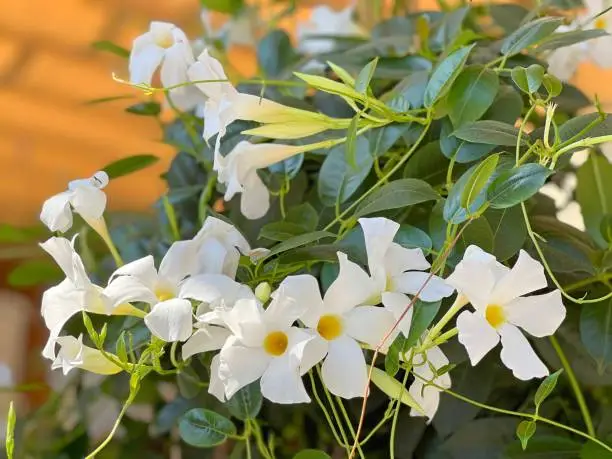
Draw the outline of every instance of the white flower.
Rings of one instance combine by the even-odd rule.
[[[108,175],[103,171],[98,171],[90,178],[71,181],[68,185],[68,190],[60,193],[46,200],[43,206],[40,216],[41,221],[52,231],[66,232],[70,229],[73,223],[72,211],[81,215],[85,221],[93,227],[97,226],[96,223],[102,218],[106,205],[106,196],[102,190],[107,185],[109,181]]]
[[[599,66],[603,68],[608,68],[612,67],[612,54],[610,50],[612,47],[612,36],[608,36],[600,37],[586,42],[589,48],[591,59]],[[582,19],[591,19],[600,14],[610,6],[608,1],[601,0],[585,0],[587,11],[585,15]],[[604,30],[609,34],[612,33],[612,21],[610,21],[609,10],[607,12],[585,26],[588,28],[592,28]]]
[[[236,120],[254,121],[268,125],[246,131],[242,134],[260,135],[270,138],[282,138],[287,139],[300,138],[320,132],[333,127],[326,116],[319,113],[302,110],[286,106],[258,96],[238,92],[234,86],[229,82],[220,62],[209,55],[206,48],[188,71],[189,78],[204,94],[207,98],[204,108],[204,116],[205,120],[203,136],[206,141],[218,134],[215,146],[215,156],[218,155],[221,137],[225,135],[227,126]]]
[[[441,375],[436,375],[441,369],[449,364],[449,360],[438,346],[429,347],[424,353],[414,353],[414,347],[411,352],[407,354],[407,360],[412,361],[412,371],[415,375],[415,379],[408,390],[410,394],[428,417],[429,421],[432,420],[439,406],[440,396],[440,389],[431,385],[427,385],[428,382],[440,387],[447,389],[451,387],[451,379],[448,371]],[[412,416],[422,416],[422,413],[412,407],[410,414]]]
[[[121,368],[106,358],[99,350],[83,345],[82,340],[82,334],[78,339],[72,336],[64,336],[56,338],[54,344],[59,344],[60,348],[56,358],[52,365],[52,369],[56,369],[61,368],[65,376],[74,368],[79,368],[96,374],[109,375],[121,372]]]
[[[228,399],[243,387],[261,378],[260,384],[262,396],[276,403],[303,403],[311,401],[300,378],[305,345],[312,339],[312,335],[292,325],[304,311],[281,287],[273,296],[273,300],[265,310],[255,299],[242,299],[236,302],[235,306],[223,314],[223,319],[232,334],[225,343],[219,354],[218,370],[211,383],[211,391],[220,396],[218,388],[221,382],[224,387],[224,396]]]
[[[161,66],[160,76],[162,85],[166,88],[188,82],[187,70],[195,60],[188,40],[185,34],[181,29],[170,23],[153,21],[150,25],[149,31],[141,35],[134,40],[129,62],[130,80],[133,84],[145,84],[150,85],[154,72]],[[170,96],[172,103],[182,110],[189,110],[204,101],[200,93],[191,85],[170,89]]]
[[[548,72],[563,81],[569,81],[575,73],[579,65],[588,55],[588,42],[583,42],[559,48],[553,51],[547,56],[548,68]],[[576,30],[576,24],[568,26],[561,25],[556,31],[562,33]]]
[[[366,33],[363,28],[353,21],[353,16],[355,7],[352,5],[338,12],[327,6],[322,5],[313,8],[311,17],[308,21],[298,24],[297,32],[298,42],[298,50],[303,53],[308,54],[320,54],[333,51],[334,47],[334,41],[326,36],[340,36],[344,37],[357,36],[364,36]]]
[[[306,348],[303,365],[306,370],[325,358],[322,368],[323,382],[333,394],[346,398],[363,396],[367,381],[367,368],[365,359],[359,341],[373,347],[377,346],[386,333],[392,328],[394,321],[392,314],[384,308],[369,305],[359,306],[371,291],[372,283],[368,275],[357,265],[349,260],[345,254],[338,252],[340,268],[338,276],[322,298],[316,279],[309,275],[289,276],[282,285],[288,295],[306,310],[300,319],[306,326],[311,328],[315,337]]]
[[[361,218],[359,222],[363,230],[368,260],[368,266],[373,283],[373,290],[369,298],[369,304],[377,304],[381,302],[394,316],[397,321],[404,312],[411,300],[407,295],[416,295],[420,290],[419,297],[422,301],[429,302],[437,301],[452,294],[454,289],[443,281],[440,277],[433,275],[424,287],[423,286],[431,274],[422,271],[430,268],[430,264],[426,259],[420,248],[408,249],[392,241],[401,225],[386,218]],[[411,307],[397,327],[407,337],[408,335],[413,311]]]
[[[61,237],[53,237],[39,245],[51,255],[65,274],[67,278],[59,284],[46,290],[43,294],[41,312],[46,325],[50,332],[50,337],[43,350],[43,356],[51,360],[55,359],[54,341],[59,335],[63,327],[72,316],[82,311],[92,312],[97,314],[128,315],[143,317],[145,313],[127,303],[134,298],[130,293],[117,295],[113,288],[102,288],[92,283],[87,274],[80,257],[74,249],[73,242]]]
[[[257,219],[263,217],[270,208],[270,196],[267,188],[257,173],[258,169],[264,168],[293,156],[300,151],[301,146],[294,146],[268,143],[264,144],[252,144],[247,141],[240,141],[228,155],[224,157],[217,153],[215,159],[215,168],[218,172],[218,181],[227,185],[224,200],[229,201],[237,193],[241,193],[241,211],[244,216],[250,219]]]
[[[502,347],[501,360],[519,380],[548,376],[549,372],[518,327],[535,337],[551,336],[564,320],[566,313],[559,290],[545,294],[523,297],[523,295],[548,287],[542,265],[522,250],[513,268],[509,269],[496,261],[495,257],[474,246],[469,246],[466,251],[463,259],[447,279],[474,307],[475,312],[464,311],[457,317],[458,339],[466,348],[472,365],[476,365],[501,340]]]
[[[222,26],[217,28],[213,27],[211,17],[211,12],[205,8],[202,9],[200,17],[208,40],[222,40],[226,49],[233,45],[252,46],[256,41],[255,27],[259,18],[253,18],[245,14],[237,16],[233,16],[228,20],[224,22]]]

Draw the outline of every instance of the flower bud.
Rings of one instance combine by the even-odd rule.
[[[258,285],[257,286],[255,290],[255,295],[257,299],[263,303],[266,303],[269,299],[271,295],[271,288],[270,284],[266,282],[263,282]]]

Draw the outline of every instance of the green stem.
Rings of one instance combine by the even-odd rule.
[[[581,280],[566,286],[565,289],[568,292],[578,290],[582,288],[598,282],[605,283],[612,280],[612,273],[603,273],[599,275],[594,277]]]
[[[402,383],[402,390],[398,394],[395,405],[389,441],[389,449],[390,459],[395,459],[395,450],[394,452],[395,444],[395,438],[398,419],[401,406],[401,398],[406,388],[407,381],[410,374],[410,371],[405,371],[404,377]]]
[[[564,147],[560,149],[556,152],[555,157],[561,156],[562,154],[575,149],[580,148],[586,147],[612,141],[612,135],[605,135],[607,136],[602,136],[582,139]]]
[[[417,140],[396,165],[371,187],[368,189],[357,199],[350,205],[338,216],[324,228],[324,232],[330,229],[356,207],[362,201],[374,191],[379,188],[381,184],[385,183],[391,176],[397,172],[416,150],[424,138],[428,131],[431,124],[431,115],[429,115],[423,131]]]
[[[101,219],[93,220],[84,218],[85,222],[99,235],[106,245],[114,260],[117,267],[121,267],[124,263],[116,247],[113,242],[107,227],[104,217],[99,218]]]
[[[386,412],[385,415],[381,420],[369,433],[360,443],[361,446],[365,445],[374,435],[382,426],[386,424],[387,421],[393,417],[393,415],[388,415]]]
[[[323,412],[326,419],[333,435],[338,445],[342,446],[348,450],[347,445],[342,443],[335,426],[327,409],[322,401],[316,388],[316,382],[312,370],[308,372],[311,382],[311,386],[315,399]]]
[[[576,377],[558,341],[553,334],[549,339],[559,358],[566,374],[568,378],[581,412],[588,434],[592,436],[596,435],[591,416],[583,394]]]
[[[332,398],[330,393],[327,388],[323,382],[321,371],[319,366],[317,364],[316,368],[320,381],[321,379],[323,389],[331,409],[333,415],[336,422],[338,426],[339,431],[343,441],[343,445],[346,445],[347,453],[349,452],[348,446],[349,444],[347,435],[338,414]]]
[[[468,303],[466,298],[463,295],[459,294],[454,302],[448,310],[443,316],[429,332],[422,345],[421,348],[425,348],[435,340],[449,321]]]
[[[135,390],[130,395],[123,406],[110,432],[103,442],[91,453],[84,459],[94,459],[96,455],[102,451],[110,442],[113,438],[120,424],[123,417],[127,411],[133,400],[136,394]]]
[[[249,420],[247,420],[245,426],[244,438],[246,450],[246,457],[247,459],[251,459],[252,455],[250,439],[251,434],[250,429],[250,425]]]
[[[354,442],[356,439],[356,433],[354,429],[350,418],[348,414],[340,397],[336,396],[335,398],[340,408],[340,410],[348,427]],[[361,458],[365,458],[362,450],[360,445],[358,445],[358,450]]]
[[[521,123],[517,139],[515,153],[515,159],[517,167],[520,163],[520,151],[522,135],[529,118],[535,109],[536,105],[532,105],[527,112]]]

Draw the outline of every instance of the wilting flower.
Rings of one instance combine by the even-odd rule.
[[[320,54],[329,52],[334,49],[334,40],[329,38],[329,36],[342,36],[346,37],[355,36],[364,36],[366,33],[363,28],[353,21],[355,7],[352,5],[338,12],[324,5],[313,8],[311,16],[309,20],[298,24],[297,34],[298,36],[298,50],[303,53],[308,54]]]
[[[451,380],[448,370],[440,375],[440,371],[449,364],[449,360],[438,346],[434,346],[421,353],[416,353],[414,348],[408,353],[405,360],[409,360],[412,364],[412,371],[415,375],[415,379],[408,390],[410,394],[424,412],[411,408],[410,416],[422,416],[423,412],[431,421],[437,411],[440,399],[440,389],[435,386],[446,389],[451,388]],[[433,383],[433,385],[427,383]]]
[[[52,231],[67,232],[73,224],[73,211],[81,215],[86,222],[97,230],[100,224],[106,205],[106,195],[102,190],[110,181],[105,171],[98,171],[90,178],[76,180],[69,182],[67,191],[62,192],[46,200],[43,206],[40,216],[41,221]]]
[[[219,354],[218,370],[211,388],[214,394],[220,395],[218,389],[220,381],[224,387],[224,396],[228,399],[243,387],[261,378],[260,384],[262,395],[275,403],[301,403],[310,401],[301,378],[301,367],[304,356],[304,349],[312,337],[309,333],[292,325],[303,312],[303,307],[299,306],[292,297],[288,296],[284,290],[280,289],[273,296],[273,300],[265,310],[256,299],[242,299],[236,302],[235,306],[223,314],[223,319],[232,334],[225,343]]]
[[[205,122],[203,136],[206,141],[218,134],[215,149],[218,153],[221,137],[225,135],[227,126],[236,120],[255,121],[265,125],[246,131],[242,134],[258,135],[270,138],[289,139],[299,138],[314,134],[335,127],[330,119],[323,114],[294,108],[257,96],[238,92],[236,88],[229,82],[220,62],[211,56],[206,48],[188,71],[189,77],[194,84],[204,93],[207,98],[204,108],[204,114]]]
[[[65,376],[74,368],[79,368],[93,373],[105,375],[110,375],[122,372],[121,368],[106,358],[99,350],[83,345],[82,340],[82,334],[77,338],[70,336],[65,336],[59,337],[54,340],[54,345],[58,344],[60,348],[57,353],[57,356],[52,365],[52,369],[56,369],[61,368]]]
[[[367,304],[374,304],[382,303],[388,310],[392,312],[396,320],[400,318],[411,300],[407,295],[415,295],[419,292],[419,298],[424,301],[429,302],[437,301],[452,294],[454,289],[439,277],[422,271],[430,268],[430,264],[426,259],[420,248],[408,249],[392,241],[400,228],[399,224],[385,218],[361,218],[359,222],[363,230],[368,259],[368,266],[373,286]],[[412,308],[410,308],[398,326],[399,330],[408,336],[412,315]]]
[[[365,359],[359,341],[373,347],[377,346],[386,333],[391,329],[394,323],[393,315],[384,308],[366,305],[360,306],[362,299],[370,293],[371,281],[367,274],[357,265],[349,260],[345,254],[338,252],[340,270],[337,278],[330,286],[322,299],[316,279],[310,275],[302,275],[289,277],[283,281],[285,292],[306,310],[300,319],[312,332],[315,337],[307,346],[303,365],[306,369],[325,359],[322,366],[323,382],[333,394],[346,398],[362,396],[367,382],[367,368]]]
[[[43,356],[49,359],[55,359],[55,340],[68,320],[78,312],[85,311],[98,314],[115,315],[130,315],[143,318],[144,312],[127,303],[135,298],[128,292],[117,295],[116,289],[108,287],[104,289],[92,283],[87,274],[80,257],[74,249],[73,242],[61,237],[53,237],[39,245],[50,254],[65,274],[67,278],[59,284],[46,290],[43,294],[41,312],[46,325],[50,332],[50,337],[43,350]]]
[[[475,312],[464,311],[457,317],[458,339],[466,348],[472,365],[476,365],[487,353],[501,341],[502,346],[501,359],[517,378],[524,380],[548,375],[549,371],[534,351],[520,329],[536,337],[548,336],[553,334],[565,318],[566,311],[559,291],[525,297],[524,295],[547,287],[547,282],[542,265],[522,250],[513,268],[509,269],[497,261],[494,256],[475,246],[469,246],[466,251],[463,259],[457,266],[452,275],[447,278],[447,282],[455,287],[474,306]]]
[[[185,34],[181,29],[170,23],[154,21],[150,24],[149,31],[141,35],[134,40],[129,62],[130,80],[133,84],[145,84],[150,85],[153,76],[157,68],[161,67],[160,76],[162,85],[166,88],[183,84],[189,81],[187,74],[187,68],[195,61],[191,47]],[[172,103],[181,109],[188,110],[205,101],[202,96],[191,84],[169,90]]]
[[[256,170],[264,168],[293,156],[299,152],[302,147],[267,143],[263,144],[253,144],[247,141],[240,141],[228,155],[224,157],[217,153],[215,159],[215,168],[218,172],[218,181],[226,184],[225,200],[229,201],[237,193],[241,193],[241,211],[244,216],[250,219],[257,219],[263,217],[269,209],[270,203],[269,191],[258,175]]]

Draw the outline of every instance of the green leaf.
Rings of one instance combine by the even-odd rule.
[[[18,227],[7,224],[0,224],[0,243],[6,243],[11,244],[33,242],[40,240],[47,232],[46,228],[41,225],[29,227]]]
[[[597,363],[599,371],[603,372],[606,366],[612,363],[612,298],[593,304],[586,304],[581,308],[579,325],[581,341],[588,352]]]
[[[123,58],[128,58],[130,55],[130,51],[112,42],[107,40],[97,41],[92,43],[93,48],[99,51],[103,51],[111,53]]]
[[[487,193],[487,198],[492,208],[501,209],[512,207],[521,202],[525,201],[536,193],[543,185],[552,172],[547,168],[535,163],[529,163],[518,167],[503,171],[498,176],[491,184]]]
[[[355,165],[353,166],[347,163],[345,153],[346,145],[339,145],[331,149],[325,159],[320,169],[317,186],[320,199],[323,204],[330,207],[335,206],[337,202],[342,203],[346,201],[359,187],[368,175],[373,165],[374,160],[369,149],[369,143],[365,137],[361,136],[357,138],[355,145]]]
[[[474,45],[470,45],[459,49],[452,53],[439,63],[433,72],[431,77],[425,89],[424,100],[425,107],[430,108],[447,92],[461,71],[466,61],[468,56]]]
[[[158,116],[161,112],[161,107],[159,103],[155,102],[141,102],[143,103],[138,103],[126,108],[125,111],[134,114],[144,116]]]
[[[580,451],[580,459],[612,459],[612,453],[598,444],[592,441],[587,441],[584,445]]]
[[[345,156],[346,162],[350,165],[353,170],[357,169],[357,157],[356,159],[357,151],[357,131],[360,118],[360,114],[356,114],[353,118],[347,129],[346,134],[346,140],[344,144],[345,152]]]
[[[496,168],[499,161],[499,154],[495,154],[488,157],[479,164],[478,164],[469,177],[461,194],[460,205],[468,210],[477,198],[486,187],[490,180]]]
[[[355,84],[355,89],[359,92],[365,95],[368,93],[370,81],[371,81],[377,66],[378,60],[378,56],[371,61],[365,65],[358,75]]]
[[[401,208],[427,201],[440,199],[440,197],[428,183],[418,179],[407,178],[393,181],[381,187],[365,198],[357,208],[355,212],[355,218],[359,218],[363,216],[390,209]]]
[[[319,215],[316,209],[309,203],[303,203],[303,204],[296,206],[290,208],[286,215],[285,222],[292,223],[299,225],[308,232],[315,231],[319,221]]]
[[[396,375],[399,370],[400,366],[400,353],[402,353],[404,349],[405,341],[405,337],[400,333],[394,340],[389,348],[385,357],[385,369],[386,373],[393,377]]]
[[[6,449],[7,459],[14,459],[15,435],[16,416],[13,401],[10,401],[6,424],[5,447]]]
[[[493,4],[489,5],[490,14],[495,22],[504,29],[506,33],[510,33],[518,29],[521,26],[523,19],[531,12],[523,6],[511,3],[504,3],[502,4]]]
[[[179,392],[183,398],[190,399],[196,397],[199,393],[201,389],[200,380],[198,375],[193,368],[188,366],[181,369],[177,375],[177,385],[179,389]]]
[[[269,253],[267,254],[265,258],[268,258],[295,248],[303,246],[327,237],[335,237],[336,235],[332,233],[325,231],[318,231],[293,237],[273,247]]]
[[[538,47],[538,52],[548,50],[554,50],[563,47],[569,46],[596,38],[609,35],[605,30],[599,29],[590,29],[588,30],[576,30],[560,33],[556,33],[541,41]]]
[[[453,135],[453,125],[447,118],[443,118],[439,141],[439,146],[442,153],[449,159],[453,158],[458,163],[467,163],[475,161],[490,153],[497,146],[480,143],[474,143],[459,139]],[[429,144],[421,148],[424,149],[428,147]],[[439,163],[436,168],[440,170]],[[413,157],[408,164],[414,160]],[[419,152],[417,150],[415,157]],[[435,144],[438,142],[431,142]]]
[[[536,408],[536,413],[540,406],[545,400],[552,392],[556,386],[559,375],[564,371],[561,369],[547,376],[540,384],[534,396],[534,401]]]
[[[579,442],[566,437],[539,434],[538,436],[532,438],[529,443],[529,447],[527,451],[523,451],[522,445],[515,443],[511,444],[505,451],[503,457],[509,459],[575,459],[579,457],[579,453],[582,446]]]
[[[394,238],[394,242],[395,242],[403,247],[411,249],[414,248],[420,248],[426,252],[430,251],[432,247],[432,241],[428,234],[424,231],[416,227],[406,224],[401,224],[399,229]]]
[[[448,98],[449,112],[449,116],[454,126],[459,127],[466,123],[478,120],[487,110],[492,104],[499,88],[499,79],[496,73],[479,65],[475,65],[466,67],[457,78],[450,90]]]
[[[519,252],[523,245],[527,236],[527,230],[523,218],[522,212],[519,206],[509,208],[500,210],[489,208],[479,220],[484,217],[491,228],[492,240],[491,254],[495,255],[499,262],[507,260]],[[469,231],[470,227],[465,230]]]
[[[526,449],[529,441],[536,431],[536,424],[534,420],[527,421],[525,420],[520,422],[516,430],[516,434],[520,441],[524,451]]]
[[[514,125],[516,121],[521,115],[523,108],[523,100],[519,91],[515,90],[513,86],[505,85],[501,85],[495,100],[492,105],[482,118],[503,122],[512,125]]]
[[[62,273],[58,266],[49,260],[28,260],[22,262],[13,269],[9,274],[7,279],[9,284],[14,287],[27,287],[46,284],[52,284],[60,281],[62,277]]]
[[[182,416],[179,422],[179,433],[182,439],[187,443],[192,446],[200,448],[210,448],[225,442],[228,436],[232,436],[236,434],[236,427],[230,420],[212,411],[201,408],[196,408],[190,410]]]
[[[257,58],[259,66],[263,71],[264,75],[269,77],[279,75],[299,59],[299,55],[294,50],[291,44],[291,40],[285,31],[277,29],[271,31],[258,42],[257,49]]]
[[[605,215],[612,213],[612,171],[612,166],[604,156],[597,155],[592,153],[589,156],[587,161],[578,169],[577,174],[576,200],[580,204],[586,229],[589,234],[601,247],[607,247],[607,243],[603,238],[600,231],[601,223]]]
[[[548,93],[552,97],[556,97],[560,95],[563,90],[563,83],[556,77],[550,74],[546,74],[543,79],[543,84]]]
[[[518,138],[519,129],[509,124],[492,120],[482,120],[464,125],[452,133],[456,137],[470,142],[479,143],[502,146],[515,146]],[[528,135],[524,134],[521,139],[521,144],[526,145],[527,143]]]
[[[331,459],[331,457],[326,453],[320,450],[309,449],[305,449],[296,454],[292,459]]]
[[[278,222],[273,222],[266,225],[261,228],[258,238],[261,239],[266,239],[280,242],[302,234],[308,232],[304,227],[298,224],[284,221],[280,221]]]
[[[409,334],[404,344],[404,351],[406,351],[415,345],[432,322],[440,309],[441,301],[433,302],[425,302],[417,299],[412,307],[414,310]]]
[[[327,63],[334,72],[346,85],[355,87],[355,79],[343,68],[333,63],[334,62],[327,61]]]
[[[563,18],[548,17],[544,17],[525,24],[504,39],[501,49],[501,53],[507,56],[510,56],[518,53],[524,49],[538,43],[553,33],[563,22]]]
[[[517,86],[524,92],[528,94],[531,94],[536,92],[542,84],[545,73],[545,69],[541,66],[537,64],[534,64],[526,68],[518,66],[512,69],[511,74],[512,79]]]
[[[200,5],[204,8],[210,10],[233,15],[239,11],[244,5],[244,0],[200,0]]]
[[[259,381],[256,381],[242,388],[231,397],[225,404],[232,416],[243,421],[256,418],[261,409],[263,401]]]
[[[392,400],[396,400],[399,398],[402,403],[414,409],[425,416],[424,411],[409,393],[407,388],[406,388],[398,381],[379,368],[374,367],[372,370],[372,382],[384,393]]]
[[[387,153],[406,131],[409,127],[409,124],[403,123],[393,123],[382,127],[370,130],[368,133],[367,137],[370,143],[370,150],[375,157],[380,157]]]
[[[159,161],[158,156],[143,154],[141,155],[136,155],[120,159],[107,165],[102,169],[107,173],[110,179],[114,179],[120,177],[139,171],[152,165]]]
[[[571,119],[559,127],[559,134],[561,141],[566,141],[575,136],[577,141],[588,137],[593,137],[607,135],[612,131],[612,118],[611,114],[588,113],[590,114],[578,116]],[[585,129],[592,124],[594,125],[589,129]],[[581,132],[583,133],[578,136]]]

